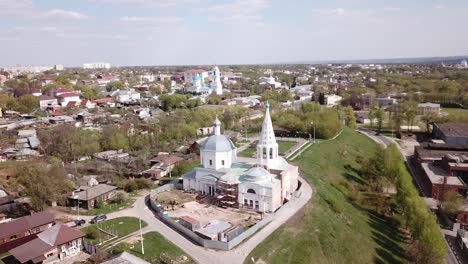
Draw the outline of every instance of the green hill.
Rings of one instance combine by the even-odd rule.
[[[309,203],[287,223],[281,227],[252,251],[244,263],[251,263],[251,257],[260,263],[327,263],[395,263],[408,262],[403,256],[404,250],[404,244],[397,227],[389,220],[374,213],[370,210],[364,208],[359,205],[362,199],[358,197],[366,184],[359,174],[360,166],[364,160],[374,154],[378,146],[371,140],[349,129],[345,129],[339,137],[332,141],[325,141],[310,147],[294,162],[299,165],[302,174],[314,189],[313,197]]]

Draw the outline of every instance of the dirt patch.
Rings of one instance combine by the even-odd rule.
[[[196,194],[183,192],[183,191],[174,190],[172,191],[164,192],[157,194],[155,198],[155,202],[156,202],[163,205],[181,205],[196,200]]]

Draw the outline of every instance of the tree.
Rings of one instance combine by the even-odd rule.
[[[222,100],[221,96],[217,95],[214,91],[213,93],[209,95],[206,99],[206,103],[212,105],[218,105],[220,104]]]
[[[430,125],[435,122],[438,118],[439,117],[438,113],[431,111],[427,111],[421,118],[421,120],[425,123],[426,127],[426,131],[429,135],[431,133],[430,129]]]
[[[106,88],[108,91],[121,90],[125,88],[124,84],[120,81],[111,81],[113,82],[109,82],[106,86]]]
[[[44,166],[44,164],[29,164],[26,166],[22,166],[17,170],[16,177],[17,182],[24,187],[24,194],[31,198],[32,207],[36,210],[40,211],[53,202],[57,202],[59,198],[60,198],[72,189],[71,183],[66,179],[66,173],[60,161],[55,159],[51,164]]]
[[[375,112],[375,118],[377,119],[378,129],[378,133],[380,133],[382,128],[382,125],[384,120],[385,114],[384,109],[380,108]]]
[[[369,115],[369,117],[371,128],[373,127],[373,123],[376,118],[376,113],[379,108],[378,103],[375,101],[373,101],[370,106]]]
[[[450,191],[445,192],[442,199],[442,207],[446,213],[452,216],[456,216],[460,209],[463,205],[464,201],[463,196],[457,192],[452,190],[448,190]]]
[[[354,114],[353,110],[351,106],[347,106],[346,108],[345,106],[343,113],[344,111],[344,117],[346,125],[347,126],[352,129],[355,129],[356,127],[356,118]]]
[[[128,150],[129,148],[129,142],[127,137],[127,133],[126,133],[117,127],[115,126],[108,126],[103,129],[101,140],[101,145],[104,150],[121,150],[119,149]]]
[[[402,104],[402,106],[403,112],[407,122],[408,130],[408,134],[411,130],[417,113],[417,109],[418,105],[417,102],[411,101],[407,101]]]
[[[181,161],[175,165],[171,173],[171,176],[174,177],[179,177],[184,174],[188,172],[190,168],[190,163],[186,162],[188,161],[182,160],[184,161]]]
[[[102,97],[101,90],[100,91],[99,87],[93,86],[92,87],[88,86],[83,86],[80,88],[81,94],[81,96],[86,99],[97,99],[101,97]]]

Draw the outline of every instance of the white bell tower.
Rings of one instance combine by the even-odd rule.
[[[220,71],[218,67],[216,65],[212,70],[213,78],[211,86],[213,91],[215,91],[217,95],[222,95],[223,93],[223,89],[220,77]]]
[[[269,110],[269,103],[267,102],[265,106],[266,109],[265,116],[262,126],[262,129],[257,146],[257,156],[258,164],[264,166],[268,169],[273,162],[278,158],[278,145],[275,138],[274,132]]]

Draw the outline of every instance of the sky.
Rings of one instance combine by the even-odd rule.
[[[152,0],[0,0],[0,65],[47,65],[62,64],[66,66],[77,66],[89,62],[108,62],[115,66],[152,65],[193,65],[287,63],[310,61],[449,56],[468,55],[468,1],[464,0]]]

